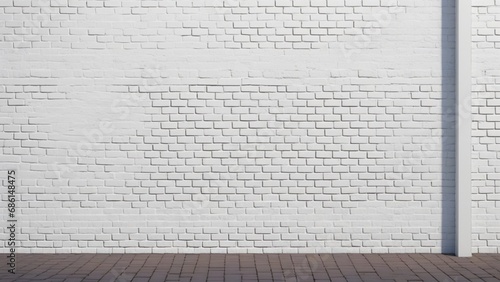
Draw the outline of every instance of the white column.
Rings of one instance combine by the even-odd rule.
[[[467,257],[471,256],[471,233],[472,229],[471,202],[471,146],[472,122],[471,105],[470,101],[471,97],[471,69],[472,65],[471,50],[472,46],[471,39],[471,31],[472,13],[471,0],[456,0],[456,7],[456,86],[457,90],[456,101],[456,248],[455,252],[458,257]]]

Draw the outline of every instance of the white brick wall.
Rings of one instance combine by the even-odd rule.
[[[263,1],[44,1],[0,0],[0,25],[0,83],[2,170],[17,168],[19,177],[18,199],[20,252],[452,252],[454,244],[454,1],[375,0]],[[487,113],[475,110],[477,138],[485,134],[485,143],[477,141],[474,149],[485,156],[475,159],[475,241],[475,251],[498,251],[498,209],[493,212],[499,192],[495,195],[495,139],[494,110],[494,101],[477,97],[474,103],[489,103]],[[494,69],[497,2],[478,1],[477,45],[488,50],[484,63]],[[474,95],[495,95],[495,72],[486,74],[475,65],[477,76]]]
[[[473,167],[473,252],[479,252],[496,253],[500,252],[500,163],[498,159],[500,155],[500,125],[499,121],[500,105],[499,101],[500,95],[500,73],[498,61],[500,53],[500,0],[473,0],[473,47],[473,98],[472,102],[473,108]]]

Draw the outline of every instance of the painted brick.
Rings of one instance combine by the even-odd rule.
[[[454,57],[451,51],[454,45],[454,1],[329,0],[299,1],[276,0],[195,2],[183,1],[50,1],[0,0],[1,36],[0,106],[5,110],[0,115],[2,149],[1,168],[16,168],[23,185],[19,186],[20,252],[193,252],[204,253],[335,252],[408,252],[451,253],[454,247],[454,136],[453,121],[454,89]],[[498,11],[493,0],[474,0],[474,90],[473,97],[474,133],[474,252],[499,252],[498,173],[498,93],[499,72],[496,63],[499,25],[494,21]]]

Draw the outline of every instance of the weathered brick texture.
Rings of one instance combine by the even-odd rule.
[[[371,0],[127,1],[0,0],[0,85],[2,170],[17,168],[19,180],[18,200],[20,252],[354,252],[454,252],[454,102],[454,1]],[[498,252],[499,221],[496,152],[495,93],[499,79],[495,58],[498,47],[498,1],[475,1],[474,37],[475,57],[474,101],[474,247],[476,252]]]
[[[473,251],[485,253],[500,253],[500,130],[500,84],[500,66],[498,58],[500,58],[500,0],[473,0],[473,85],[472,102],[467,104],[472,104],[473,124],[473,158],[472,163],[473,175]]]

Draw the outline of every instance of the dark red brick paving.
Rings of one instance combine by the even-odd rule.
[[[334,254],[270,254],[264,255],[254,254],[199,254],[115,254],[111,255],[101,254],[18,254],[17,274],[13,275],[7,272],[6,257],[0,267],[0,281],[86,281],[90,282],[163,281],[212,281],[216,282],[227,281],[231,282],[246,281],[350,281],[366,281],[370,282],[383,281],[429,281],[450,282],[473,281],[500,281],[500,254],[479,254],[469,258],[458,258],[453,256],[429,254]]]

